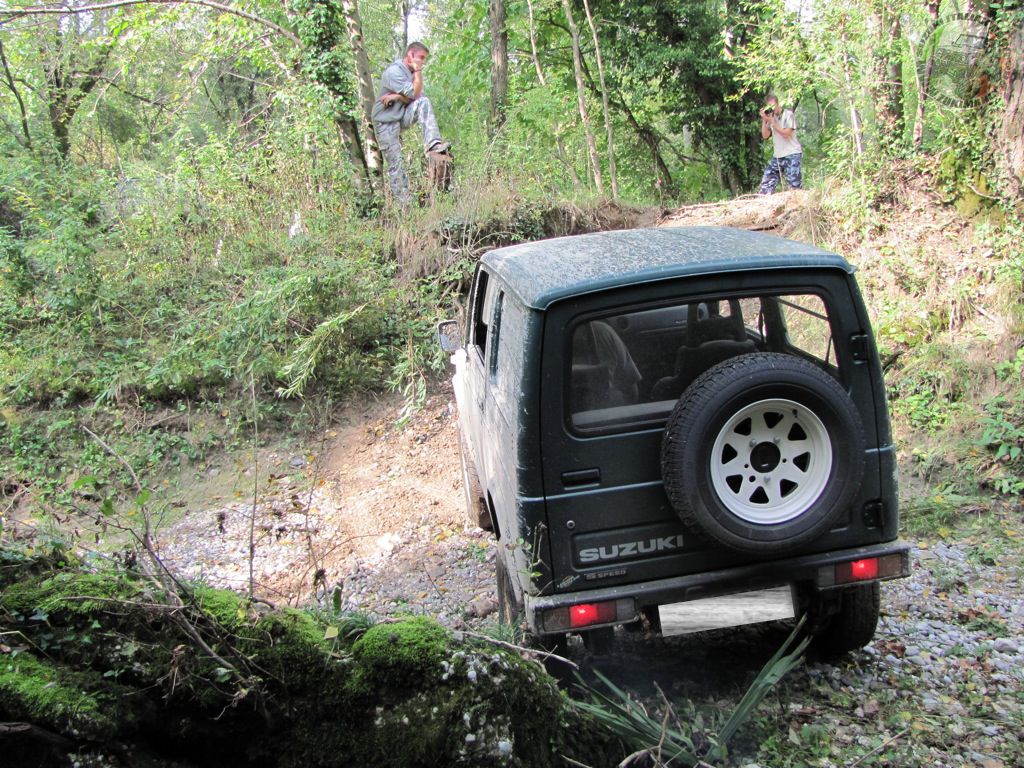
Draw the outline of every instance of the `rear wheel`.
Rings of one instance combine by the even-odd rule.
[[[844,589],[839,597],[835,614],[823,616],[814,614],[823,610],[821,603],[811,605],[811,625],[818,624],[819,629],[813,631],[812,646],[821,657],[834,658],[863,647],[870,643],[875,633],[880,615],[880,584],[874,583]]]
[[[568,652],[568,635],[563,633],[535,635],[527,631],[523,625],[523,609],[517,601],[509,572],[500,555],[496,560],[496,580],[499,623],[515,632],[514,642],[559,656],[566,656]],[[569,672],[570,667],[556,659],[549,658],[544,661],[545,666],[550,674],[560,679]]]
[[[468,455],[465,439],[460,432],[459,439],[460,459],[465,503],[467,518],[470,524],[488,531],[493,529],[491,518],[482,487],[475,467]]]

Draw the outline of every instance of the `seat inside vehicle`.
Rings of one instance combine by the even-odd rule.
[[[739,301],[734,299],[727,302],[728,315],[722,313],[722,301],[692,303],[688,309],[686,343],[677,350],[673,375],[658,380],[652,388],[650,400],[677,399],[688,386],[701,374],[715,365],[732,357],[756,352],[756,344],[747,335]]]

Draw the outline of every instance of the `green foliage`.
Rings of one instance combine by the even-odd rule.
[[[340,118],[352,118],[359,114],[357,90],[354,73],[353,57],[346,35],[344,23],[337,0],[291,0],[289,7],[293,17],[296,31],[304,45],[301,66],[304,73],[321,91],[329,107],[330,115]]]
[[[999,494],[1019,496],[1024,490],[1024,394],[1017,392],[1013,398],[996,397],[984,405],[985,415],[982,421],[983,431],[979,444],[989,452],[992,464],[987,481]],[[1022,357],[1020,353],[1009,367],[1011,371],[1016,367],[1018,382]]]
[[[727,753],[727,747],[741,727],[748,721],[762,700],[789,672],[802,663],[804,653],[810,641],[809,637],[801,638],[804,623],[801,619],[783,644],[762,668],[728,718],[705,726],[703,715],[692,711],[683,723],[666,700],[667,712],[660,718],[652,717],[642,705],[596,670],[597,677],[608,692],[591,691],[592,701],[573,703],[577,708],[598,720],[635,750],[651,752],[658,765],[677,765],[696,766],[724,759]]]

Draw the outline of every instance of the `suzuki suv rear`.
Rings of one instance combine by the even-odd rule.
[[[493,530],[498,541],[497,578],[501,616],[550,641],[578,631],[588,640],[608,635],[608,628],[644,620],[666,628],[691,600],[738,593],[787,595],[795,615],[806,614],[819,647],[835,654],[865,645],[873,636],[879,612],[879,580],[908,575],[908,548],[898,540],[894,454],[878,356],[852,267],[839,256],[796,242],[741,230],[701,227],[612,232],[543,241],[494,250],[483,257],[475,274],[461,343],[451,343],[452,323],[441,326],[453,356],[464,483],[471,522]]]

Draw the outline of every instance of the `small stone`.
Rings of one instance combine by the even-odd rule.
[[[300,456],[295,456],[291,458],[290,463],[291,468],[300,469],[307,467],[307,462],[304,457]]]
[[[1010,654],[1015,654],[1019,652],[1020,644],[1009,638],[998,638],[993,644],[993,649],[998,652]]]
[[[479,598],[470,602],[468,613],[472,616],[483,618],[492,614],[497,610],[497,605],[495,601],[489,598]]]
[[[438,579],[445,575],[445,569],[437,563],[427,562],[424,569],[426,574],[432,579]]]
[[[476,738],[475,734],[470,733],[465,736],[465,744],[471,744],[476,742]]]

